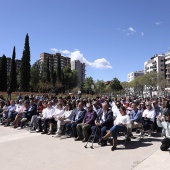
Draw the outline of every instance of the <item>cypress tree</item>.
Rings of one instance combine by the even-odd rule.
[[[1,59],[0,66],[0,91],[6,91],[7,89],[7,60],[5,55],[3,55]]]
[[[12,91],[15,91],[17,86],[17,82],[16,67],[16,62],[15,58],[16,56],[15,47],[14,45],[13,51],[11,63],[11,67],[10,78],[10,86]]]
[[[58,53],[58,57],[57,66],[57,79],[61,82],[62,81],[62,77],[61,66],[61,55],[62,54]]]
[[[30,52],[29,41],[29,37],[27,33],[25,40],[25,44],[22,57],[21,61],[21,65],[20,80],[20,87],[22,91],[29,91],[30,89],[29,90],[30,86],[30,66],[31,68],[30,63]]]
[[[54,67],[53,64],[50,68],[50,81],[53,86],[55,86],[56,80],[56,70],[55,72]]]

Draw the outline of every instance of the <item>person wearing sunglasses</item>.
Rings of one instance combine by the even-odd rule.
[[[162,143],[160,147],[161,150],[164,151],[168,150],[170,147],[170,110],[167,110],[167,111],[164,116],[159,115],[157,118],[157,125],[160,127],[162,127],[165,134],[165,137],[162,141]]]

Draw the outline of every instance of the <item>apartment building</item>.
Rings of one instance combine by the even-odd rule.
[[[77,70],[78,78],[78,87],[79,85],[79,88],[82,83],[83,81],[84,83],[85,75],[85,63],[81,63],[79,60],[75,60],[71,62],[71,67],[72,71],[73,69]]]
[[[144,75],[144,71],[142,69],[141,71],[137,71],[129,73],[127,77],[128,81],[129,82],[133,81],[136,77]]]
[[[71,59],[68,57],[61,56],[61,54],[59,53],[53,54],[45,53],[46,52],[40,54],[40,61],[39,59],[40,64],[44,64],[43,63],[45,64],[47,61],[48,56],[49,58],[49,64],[50,66],[54,66],[55,69],[57,66],[59,56],[60,58],[61,64],[61,68],[63,68],[67,66],[71,67]]]
[[[153,56],[153,58],[152,56],[150,60],[145,62],[144,65],[144,72],[145,74],[150,72],[154,71],[160,74],[165,75],[165,54],[157,55],[157,54]]]
[[[170,52],[169,50],[166,54],[165,52],[165,76],[167,84],[167,87],[169,91],[170,89]]]
[[[12,59],[9,57],[6,58],[7,62],[7,73],[10,73],[11,69],[11,63]],[[20,69],[21,67],[21,60],[17,59],[16,60],[16,69]],[[0,64],[1,62],[1,58],[3,57],[0,57]]]

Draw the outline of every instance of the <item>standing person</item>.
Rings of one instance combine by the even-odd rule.
[[[12,91],[10,85],[7,90],[7,100],[11,100],[11,95]]]

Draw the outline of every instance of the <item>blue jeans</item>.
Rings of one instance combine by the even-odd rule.
[[[118,133],[121,132],[127,132],[127,127],[123,125],[119,124],[120,125],[116,125],[111,128],[110,131],[111,132],[114,139],[117,139]]]

